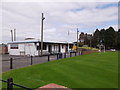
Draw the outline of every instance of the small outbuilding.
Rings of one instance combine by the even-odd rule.
[[[37,40],[26,40],[22,41],[16,41],[8,43],[8,51],[10,55],[27,55],[38,56],[41,51],[41,41]],[[60,42],[45,41],[43,43],[43,54],[53,53],[57,53],[59,52],[63,53],[73,50],[73,47],[74,43]]]
[[[7,54],[8,53],[8,49],[7,45],[2,43],[1,45],[0,43],[0,54]]]

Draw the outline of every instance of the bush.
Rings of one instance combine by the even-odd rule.
[[[98,50],[100,49],[89,47],[78,47],[79,49],[83,49],[94,50]]]

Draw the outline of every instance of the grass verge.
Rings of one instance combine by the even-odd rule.
[[[28,87],[33,88],[37,88],[44,85],[51,83],[53,83],[65,86],[69,88],[118,88],[118,52],[108,52],[104,53],[94,53],[92,54],[79,56],[68,58],[63,59],[49,62],[41,64],[34,65],[23,68],[13,70],[6,72],[2,74],[2,78],[5,80],[10,77],[11,77],[14,79],[14,83],[15,83]],[[7,87],[6,86],[5,82],[4,84],[3,82],[3,88]]]

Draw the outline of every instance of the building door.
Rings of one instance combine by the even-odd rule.
[[[52,50],[52,46],[50,45],[48,45],[48,52],[50,52],[51,54]]]
[[[68,46],[70,45],[65,45],[65,52],[68,52]]]
[[[59,52],[61,52],[61,48],[59,43]]]

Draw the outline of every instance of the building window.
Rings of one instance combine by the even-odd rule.
[[[18,44],[11,44],[10,47],[12,49],[18,49]]]
[[[48,49],[45,47],[48,45],[44,44],[43,45],[43,50],[44,50]],[[37,50],[41,50],[41,43],[40,46],[37,46]]]
[[[43,50],[46,50],[46,46],[48,45],[44,44],[43,45]]]

